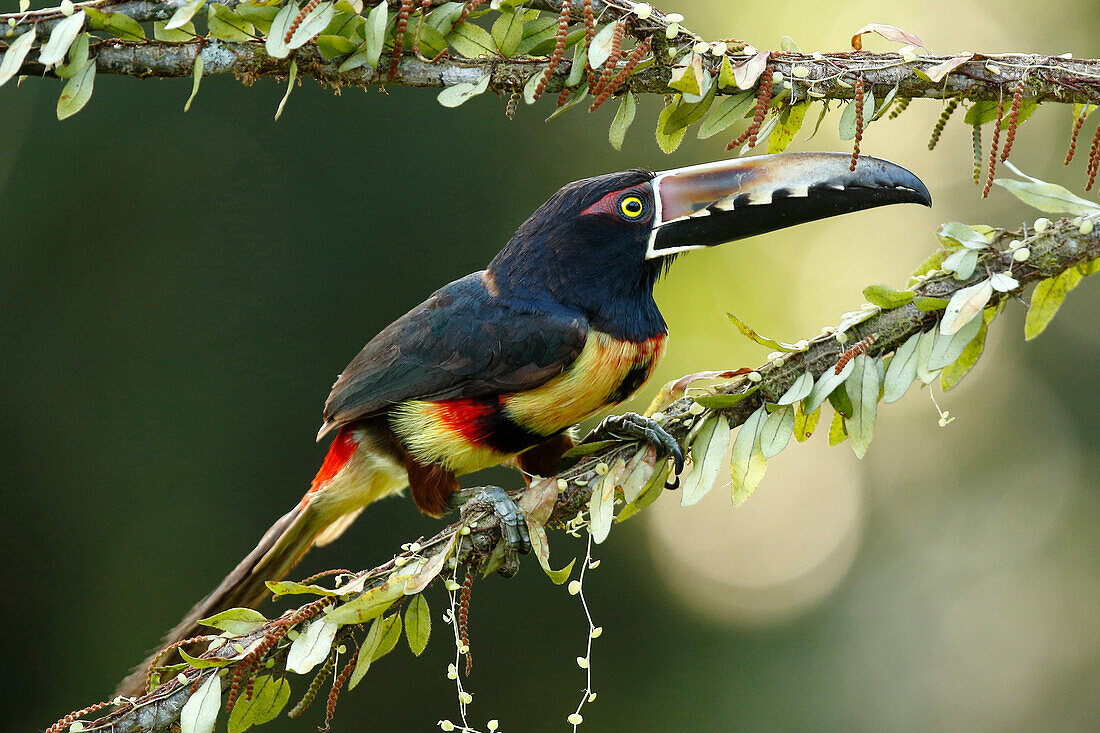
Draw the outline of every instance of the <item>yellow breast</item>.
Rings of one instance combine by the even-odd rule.
[[[542,435],[553,435],[610,406],[625,400],[644,383],[664,354],[666,339],[663,334],[639,343],[618,340],[608,334],[592,330],[581,353],[562,374],[534,390],[509,395],[502,400],[504,411],[514,422]]]

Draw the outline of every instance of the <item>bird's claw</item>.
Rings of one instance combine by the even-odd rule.
[[[491,509],[500,522],[501,534],[507,551],[512,554],[528,554],[531,550],[531,541],[524,513],[502,488],[494,486],[488,486],[480,489],[464,506],[463,511],[475,507],[480,508],[485,507]]]
[[[655,447],[660,458],[672,458],[674,462],[674,470],[672,476],[665,484],[665,489],[674,489],[679,487],[679,474],[683,471],[685,460],[683,451],[678,442],[655,420],[635,413],[627,413],[607,417],[584,441],[616,439],[627,440],[638,440]]]

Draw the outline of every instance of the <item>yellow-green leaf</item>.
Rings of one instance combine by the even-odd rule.
[[[446,37],[447,42],[461,55],[470,58],[476,58],[480,56],[491,56],[497,52],[495,44],[489,33],[480,27],[468,21],[453,26],[451,33]]]
[[[898,308],[913,300],[915,293],[909,290],[899,291],[883,284],[875,284],[864,288],[863,293],[868,302],[881,308],[888,309]]]
[[[986,309],[979,329],[975,337],[970,341],[957,359],[952,363],[945,367],[941,373],[941,388],[945,391],[952,389],[971,371],[983,353],[989,324],[995,316],[998,309],[991,307]]]
[[[194,99],[198,93],[203,73],[204,63],[201,54],[196,57],[193,70],[193,87],[191,93],[186,102],[184,108],[185,113],[188,112]]]
[[[670,131],[668,128],[668,121],[676,111],[678,105],[674,102],[663,109],[659,116],[655,134],[657,144],[664,153],[668,154],[673,152],[678,148],[686,133],[686,127],[681,127]]]
[[[407,639],[411,652],[418,657],[425,649],[431,632],[431,622],[430,611],[426,600],[422,594],[417,594],[410,602],[405,615],[405,627]]]
[[[834,412],[829,432],[829,446],[832,447],[838,445],[848,438],[848,435],[843,415],[838,412]]]
[[[796,440],[800,443],[805,442],[813,433],[816,428],[820,415],[820,407],[808,414],[804,412],[802,403],[798,403],[795,415],[795,426],[794,433]]]
[[[199,621],[201,625],[238,635],[251,633],[263,627],[268,622],[263,614],[253,609],[247,608],[232,608]]]
[[[731,456],[732,500],[735,507],[744,503],[759,484],[765,473],[767,462],[760,450],[760,433],[767,416],[766,410],[762,406],[750,416],[740,428],[734,441]]]
[[[1033,293],[1025,321],[1025,340],[1030,340],[1041,334],[1057,312],[1068,293],[1079,283],[1082,277],[1081,272],[1074,268],[1066,271],[1055,277],[1046,279],[1038,284]]]
[[[802,126],[806,112],[809,106],[809,101],[804,101],[785,108],[780,114],[778,126],[774,129],[769,137],[767,153],[771,154],[781,153],[788,147]]]
[[[637,103],[634,94],[629,91],[623,95],[618,109],[609,129],[609,141],[614,150],[620,150],[624,140],[627,130],[633,121],[635,116]]]
[[[491,29],[491,37],[495,43],[497,48],[502,56],[509,58],[515,54],[523,37],[524,20],[521,12],[501,12]]]

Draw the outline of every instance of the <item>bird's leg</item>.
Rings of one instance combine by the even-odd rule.
[[[605,418],[581,443],[595,442],[601,440],[638,440],[655,447],[660,458],[673,458],[675,467],[672,478],[666,483],[666,489],[676,489],[679,485],[679,475],[684,467],[684,454],[678,442],[655,420],[635,413],[627,413],[620,415],[613,415]]]
[[[450,497],[449,503],[452,507],[459,508],[463,516],[472,511],[489,509],[497,517],[500,523],[502,536],[506,548],[510,553],[528,554],[531,550],[531,542],[524,513],[506,492],[501,487],[488,486],[478,489],[460,489]]]

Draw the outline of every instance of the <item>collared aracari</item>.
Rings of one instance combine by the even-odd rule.
[[[662,172],[632,170],[571,182],[556,193],[525,222],[487,267],[445,286],[373,338],[340,374],[326,402],[319,437],[336,434],[323,464],[300,503],[271,527],[248,557],[165,638],[170,643],[197,633],[197,620],[234,606],[257,606],[268,593],[264,581],[283,578],[312,546],[337,539],[368,504],[409,487],[419,511],[439,517],[458,488],[457,476],[511,460],[527,473],[547,475],[572,443],[568,430],[579,422],[628,398],[647,380],[665,351],[667,328],[653,297],[654,284],[673,255],[827,217],[893,203],[931,203],[928,191],[916,176],[893,163],[862,156],[853,172],[847,154],[799,153],[722,161]],[[657,443],[663,454],[682,460],[674,443],[654,422],[634,416],[611,424],[612,431]],[[522,551],[527,540],[523,518],[502,490],[490,494],[508,542]],[[123,692],[138,693],[137,686],[124,684]]]

